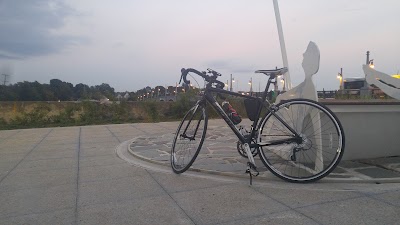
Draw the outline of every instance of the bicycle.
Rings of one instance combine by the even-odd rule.
[[[255,152],[260,155],[260,159],[270,172],[285,181],[303,183],[316,181],[326,176],[335,169],[343,156],[345,144],[345,138],[342,126],[335,114],[328,108],[315,101],[307,99],[293,99],[282,101],[275,105],[267,100],[268,91],[271,84],[277,83],[277,77],[284,74],[288,69],[284,68],[272,70],[258,70],[254,72],[264,74],[269,77],[265,90],[260,98],[228,91],[223,89],[225,84],[217,79],[221,74],[211,69],[206,72],[201,72],[191,68],[182,70],[181,78],[179,84],[183,80],[188,86],[191,82],[186,79],[189,73],[197,74],[203,78],[206,85],[200,100],[186,113],[175,134],[171,150],[171,166],[173,171],[178,174],[186,171],[193,163],[198,155],[204,141],[207,129],[208,117],[206,107],[208,103],[219,114],[235,134],[241,144],[248,159],[246,173],[250,174],[250,184],[252,184],[252,177],[259,175],[254,159]],[[253,121],[250,131],[246,132],[238,129],[212,94],[222,94],[244,98],[246,108],[250,120]],[[261,117],[263,109],[266,113]]]

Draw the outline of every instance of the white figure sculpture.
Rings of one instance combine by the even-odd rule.
[[[285,100],[295,98],[305,98],[317,101],[318,100],[316,91],[315,86],[312,80],[312,76],[318,72],[319,68],[320,58],[320,54],[319,50],[317,46],[314,42],[310,42],[305,53],[303,55],[303,59],[302,66],[305,73],[305,80],[300,84],[294,88],[278,96],[276,100],[277,103],[282,100]]]
[[[367,65],[363,65],[363,69],[365,74],[366,74],[366,79],[367,83],[371,85],[372,84],[376,86],[382,90],[383,92],[392,97],[396,99],[400,100],[400,79],[397,79],[390,76],[384,73],[378,71],[371,68]]]
[[[302,66],[304,70],[305,75],[305,79],[302,83],[290,90],[278,96],[276,100],[276,104],[283,100],[293,99],[294,98],[303,98],[310,99],[316,101],[318,100],[316,91],[315,86],[312,80],[312,76],[318,72],[319,68],[320,58],[320,54],[319,50],[317,46],[314,42],[310,42],[305,53],[303,55],[303,59]],[[294,112],[291,119],[297,123],[295,127],[302,128],[306,123],[309,127],[311,123],[312,128],[310,130],[321,126],[321,121],[319,113],[309,111],[312,109],[303,108],[305,107],[292,106],[292,109]],[[323,167],[323,155],[322,150],[318,149],[316,153],[316,159],[312,161],[316,162],[315,163],[313,172],[318,171],[322,171]],[[276,149],[276,154],[284,158],[288,156],[293,151],[294,145],[288,145],[285,147],[281,147],[278,149]],[[312,141],[314,143],[318,146],[322,146],[322,139],[320,134],[315,134]],[[272,129],[272,123],[268,129]],[[312,169],[304,167],[304,169]]]

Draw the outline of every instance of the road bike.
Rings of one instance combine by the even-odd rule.
[[[173,141],[170,158],[172,170],[177,174],[185,172],[193,164],[201,149],[206,136],[208,119],[207,105],[210,105],[227,124],[238,138],[239,144],[248,160],[246,172],[250,175],[250,185],[253,177],[259,175],[253,155],[259,154],[261,160],[271,173],[286,181],[304,183],[316,181],[326,176],[335,169],[343,156],[345,144],[345,138],[342,126],[335,114],[327,107],[315,101],[307,99],[296,99],[282,100],[278,104],[270,103],[267,98],[269,87],[277,82],[277,77],[287,72],[286,68],[270,70],[258,70],[254,72],[268,75],[268,81],[261,98],[224,90],[225,84],[217,79],[221,74],[211,69],[207,69],[207,72],[201,72],[195,69],[190,68],[181,70],[181,78],[187,86],[191,84],[187,79],[187,74],[192,73],[198,75],[204,79],[206,85],[199,100],[195,104],[185,115],[176,132]],[[250,120],[253,122],[249,131],[236,126],[227,112],[223,109],[214,96],[223,95],[244,98],[246,111]]]

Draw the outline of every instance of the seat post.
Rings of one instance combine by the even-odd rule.
[[[262,97],[262,102],[266,102],[265,101],[267,97],[269,88],[271,84],[271,83],[275,83],[277,81],[271,81],[276,77],[274,77],[271,75],[268,79],[268,81],[263,94]]]

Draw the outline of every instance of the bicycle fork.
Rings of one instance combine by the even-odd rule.
[[[245,150],[249,161],[247,162],[247,166],[246,173],[248,173],[250,177],[250,185],[252,185],[252,177],[254,176],[258,176],[259,174],[259,173],[255,164],[255,161],[251,151],[250,147],[248,143],[245,143],[243,146]]]

